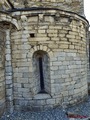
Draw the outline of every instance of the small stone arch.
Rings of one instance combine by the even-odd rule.
[[[11,17],[11,16],[6,13],[2,13],[4,12],[0,13],[0,23],[6,23],[10,25],[11,23],[18,31],[20,28],[20,27],[16,19]]]
[[[40,46],[40,49],[37,49],[37,47],[34,47],[34,49],[32,49],[32,58],[33,72],[33,77],[34,75],[33,80],[34,84],[33,85],[33,91],[34,95],[40,93],[46,93],[51,94],[51,87],[50,72],[50,57],[47,51],[50,50],[46,48],[48,47],[44,47],[44,48]],[[41,49],[43,48],[44,50]],[[51,51],[50,54],[51,56]]]
[[[48,47],[44,45],[36,45],[30,49],[31,56],[33,56],[34,52],[40,50],[47,52],[50,58],[54,56],[52,55],[54,55],[52,50]]]

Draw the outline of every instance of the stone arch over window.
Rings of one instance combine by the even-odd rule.
[[[33,57],[33,64],[34,72],[33,70],[34,74],[34,88],[32,88],[36,91],[33,91],[37,94],[38,93],[50,93],[51,89],[50,85],[51,87],[50,80],[50,62],[49,64],[50,60],[48,53],[42,50],[37,50],[39,51],[34,52]]]
[[[50,58],[54,56],[53,51],[51,49],[44,45],[38,45],[34,46],[34,47],[30,49],[30,53],[32,57],[34,53],[34,52],[39,50],[46,51],[48,54]]]

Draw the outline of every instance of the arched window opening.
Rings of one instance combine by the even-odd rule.
[[[50,73],[49,64],[49,56],[48,55],[45,51],[39,50],[35,52],[33,56],[33,62],[34,76],[34,84],[35,82],[33,90],[34,89],[35,90],[34,93],[50,93],[50,76],[49,71]]]
[[[45,91],[44,88],[45,90],[44,86],[44,82],[43,69],[43,62],[42,64],[43,60],[42,62],[42,57],[39,57],[39,68],[40,80],[40,85],[41,91],[39,92],[45,92]]]

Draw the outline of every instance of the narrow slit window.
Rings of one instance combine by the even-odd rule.
[[[40,79],[40,85],[41,91],[39,92],[44,92],[44,82],[43,69],[43,64],[42,57],[39,57],[39,67]]]
[[[49,94],[51,89],[50,84],[50,75],[49,71],[50,73],[49,64],[49,57],[47,53],[47,52],[40,50],[39,50],[35,52],[33,56],[33,66],[34,70],[33,68],[34,72],[33,70],[34,74],[34,83],[33,92],[36,94],[43,93],[47,94],[48,92]]]

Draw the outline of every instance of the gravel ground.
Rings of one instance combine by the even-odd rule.
[[[60,107],[52,109],[50,109],[45,111],[33,112],[20,112],[14,111],[14,113],[9,115],[8,114],[4,114],[0,120],[68,120],[68,119],[65,114],[62,108]],[[90,95],[88,99],[88,100],[84,102],[77,105],[73,106],[69,108],[68,107],[68,111],[72,112],[73,111],[76,113],[80,113],[78,114],[90,116]]]

